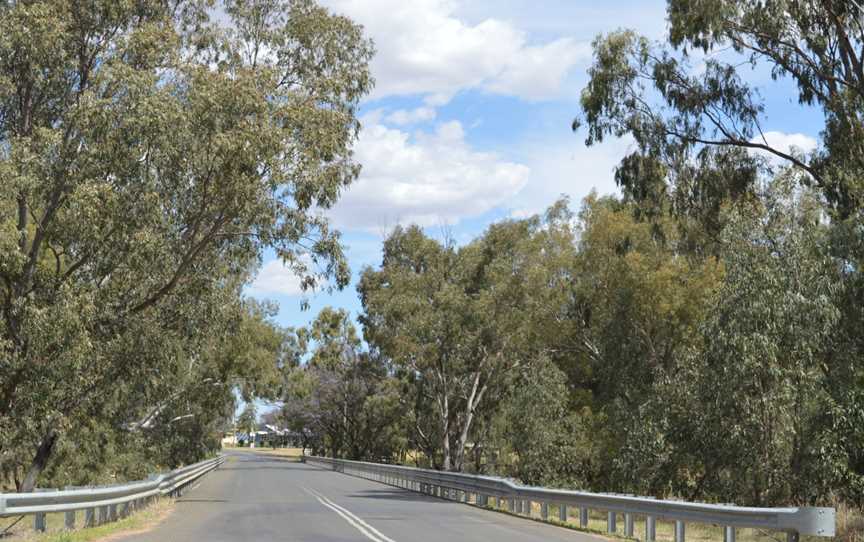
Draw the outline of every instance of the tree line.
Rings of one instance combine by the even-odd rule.
[[[864,492],[864,212],[864,128],[864,60],[860,10],[852,3],[831,1],[668,0],[668,41],[657,44],[626,30],[599,36],[574,129],[587,129],[587,145],[623,135],[635,142],[615,172],[620,195],[557,202],[537,217],[496,222],[470,243],[432,236],[415,226],[397,227],[385,241],[380,265],[361,270],[359,328],[345,311],[326,309],[305,329],[281,329],[272,322],[275,307],[248,299],[242,292],[265,254],[274,253],[310,287],[350,283],[341,241],[323,214],[360,172],[350,153],[359,129],[356,109],[373,84],[368,65],[374,48],[359,26],[306,0],[256,1],[160,0],[0,2],[0,473],[3,486],[21,490],[133,478],[202,457],[218,449],[221,431],[230,427],[235,395],[283,399],[283,418],[315,453],[512,476],[528,483],[756,504],[820,503],[839,498],[861,503]],[[761,94],[742,77],[742,60],[792,83],[800,103],[823,113],[820,147],[810,153],[772,146],[763,129]]]
[[[630,137],[634,144],[615,171],[620,196],[590,196],[575,209],[565,199],[530,219],[498,221],[466,245],[432,236],[415,226],[397,227],[385,240],[380,265],[363,269],[359,283],[361,340],[347,313],[326,309],[305,333],[315,337],[302,350],[310,360],[291,372],[283,413],[316,452],[344,458],[407,462],[435,468],[513,476],[527,483],[760,505],[833,502],[842,499],[861,504],[864,494],[864,216],[864,70],[864,13],[852,2],[668,0],[668,41],[658,44],[627,30],[598,36],[574,131],[586,130],[588,146],[610,137]],[[824,123],[818,148],[810,152],[773,145],[761,124],[764,107],[759,90],[745,81],[743,65],[769,72],[774,80],[791,81],[800,104],[821,112]]]

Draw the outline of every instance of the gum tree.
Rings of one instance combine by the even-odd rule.
[[[0,448],[19,447],[13,456],[30,460],[3,468],[25,472],[20,488],[31,490],[59,440],[86,412],[105,404],[119,382],[129,387],[113,408],[201,359],[209,336],[230,331],[230,307],[265,249],[272,250],[311,287],[325,277],[341,288],[349,275],[338,237],[318,211],[330,207],[359,171],[349,149],[357,134],[356,104],[372,85],[367,65],[373,50],[357,25],[306,0],[213,3],[204,1],[72,2],[0,2],[0,311]]]

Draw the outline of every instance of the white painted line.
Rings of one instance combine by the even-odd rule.
[[[379,531],[345,508],[338,505],[324,496],[310,489],[304,487],[302,489],[317,499],[320,503],[334,511],[368,538],[374,542],[395,542],[394,540],[384,535]]]

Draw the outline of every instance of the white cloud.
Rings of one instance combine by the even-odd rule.
[[[278,259],[274,259],[264,264],[253,282],[249,287],[250,294],[259,296],[277,294],[291,296],[298,296],[303,294],[301,287],[301,279],[290,269],[283,265],[282,261]]]
[[[373,74],[377,82],[372,98],[397,95],[426,94],[436,95],[433,105],[440,105],[460,90],[477,89],[529,99],[540,99],[559,96],[565,76],[580,62],[587,62],[590,57],[590,45],[570,38],[562,38],[539,44],[529,42],[528,34],[508,21],[488,17],[474,24],[467,23],[456,16],[458,3],[448,0],[326,0],[326,4],[337,12],[346,14],[363,25],[376,44],[377,54],[372,63]]]
[[[431,121],[436,118],[436,110],[430,107],[421,107],[409,110],[401,109],[392,112],[387,115],[384,120],[390,124],[402,126]]]
[[[760,136],[754,137],[750,142],[759,143],[767,143],[767,145],[780,151],[793,154],[808,153],[816,149],[818,143],[816,139],[803,133],[786,133],[779,131],[769,131],[764,133],[764,139]],[[753,150],[753,152],[769,159],[769,161],[776,165],[784,163],[782,159],[771,153],[764,150]]]
[[[519,151],[530,168],[531,174],[524,188],[505,203],[512,218],[523,218],[543,211],[563,194],[571,198],[571,209],[578,209],[582,200],[594,189],[601,195],[619,193],[614,180],[614,170],[632,145],[631,139],[610,139],[588,148],[578,136],[571,135],[557,139],[532,142]]]
[[[425,226],[440,224],[453,224],[464,218],[476,216],[496,207],[521,190],[530,174],[526,165],[503,160],[496,154],[474,150],[467,144],[462,124],[456,121],[439,124],[433,132],[417,132],[413,134],[372,121],[367,116],[360,138],[355,147],[355,157],[364,165],[360,178],[348,189],[331,213],[335,222],[340,228],[382,232],[397,224],[416,223]]]

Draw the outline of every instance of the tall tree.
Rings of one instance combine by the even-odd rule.
[[[383,260],[380,270],[366,269],[358,286],[365,311],[361,318],[366,340],[402,370],[417,392],[418,407],[424,411],[430,406],[435,419],[434,435],[424,434],[424,415],[415,415],[418,442],[436,443],[435,454],[440,454],[442,469],[462,470],[466,460],[465,452],[477,416],[485,411],[492,411],[522,371],[529,370],[533,362],[549,347],[535,338],[548,332],[543,323],[554,322],[559,304],[548,299],[561,294],[568,275],[559,266],[572,255],[573,235],[565,203],[553,207],[545,216],[495,224],[481,237],[459,249],[450,242],[441,243],[426,236],[419,227],[397,228],[385,242]]]
[[[126,382],[129,399],[137,385],[172,376],[198,355],[208,333],[218,334],[221,306],[238,296],[247,274],[269,247],[311,287],[323,276],[339,287],[347,283],[348,271],[338,237],[316,210],[331,206],[358,171],[350,150],[358,129],[356,105],[372,84],[367,65],[373,50],[357,25],[306,0],[245,2],[228,1],[221,5],[230,22],[222,26],[209,19],[209,2],[74,2],[60,1],[0,3],[0,303],[0,447],[5,458],[11,445],[31,448],[22,490],[31,490],[61,437],[79,417],[103,405],[116,383]]]
[[[399,383],[390,374],[389,367],[383,358],[371,354],[363,349],[356,330],[346,311],[324,307],[310,327],[299,332],[304,342],[312,346],[305,364],[296,368],[290,376],[284,399],[283,413],[293,429],[301,433],[306,441],[336,457],[363,460],[391,459],[404,448],[403,413],[403,400]]]

